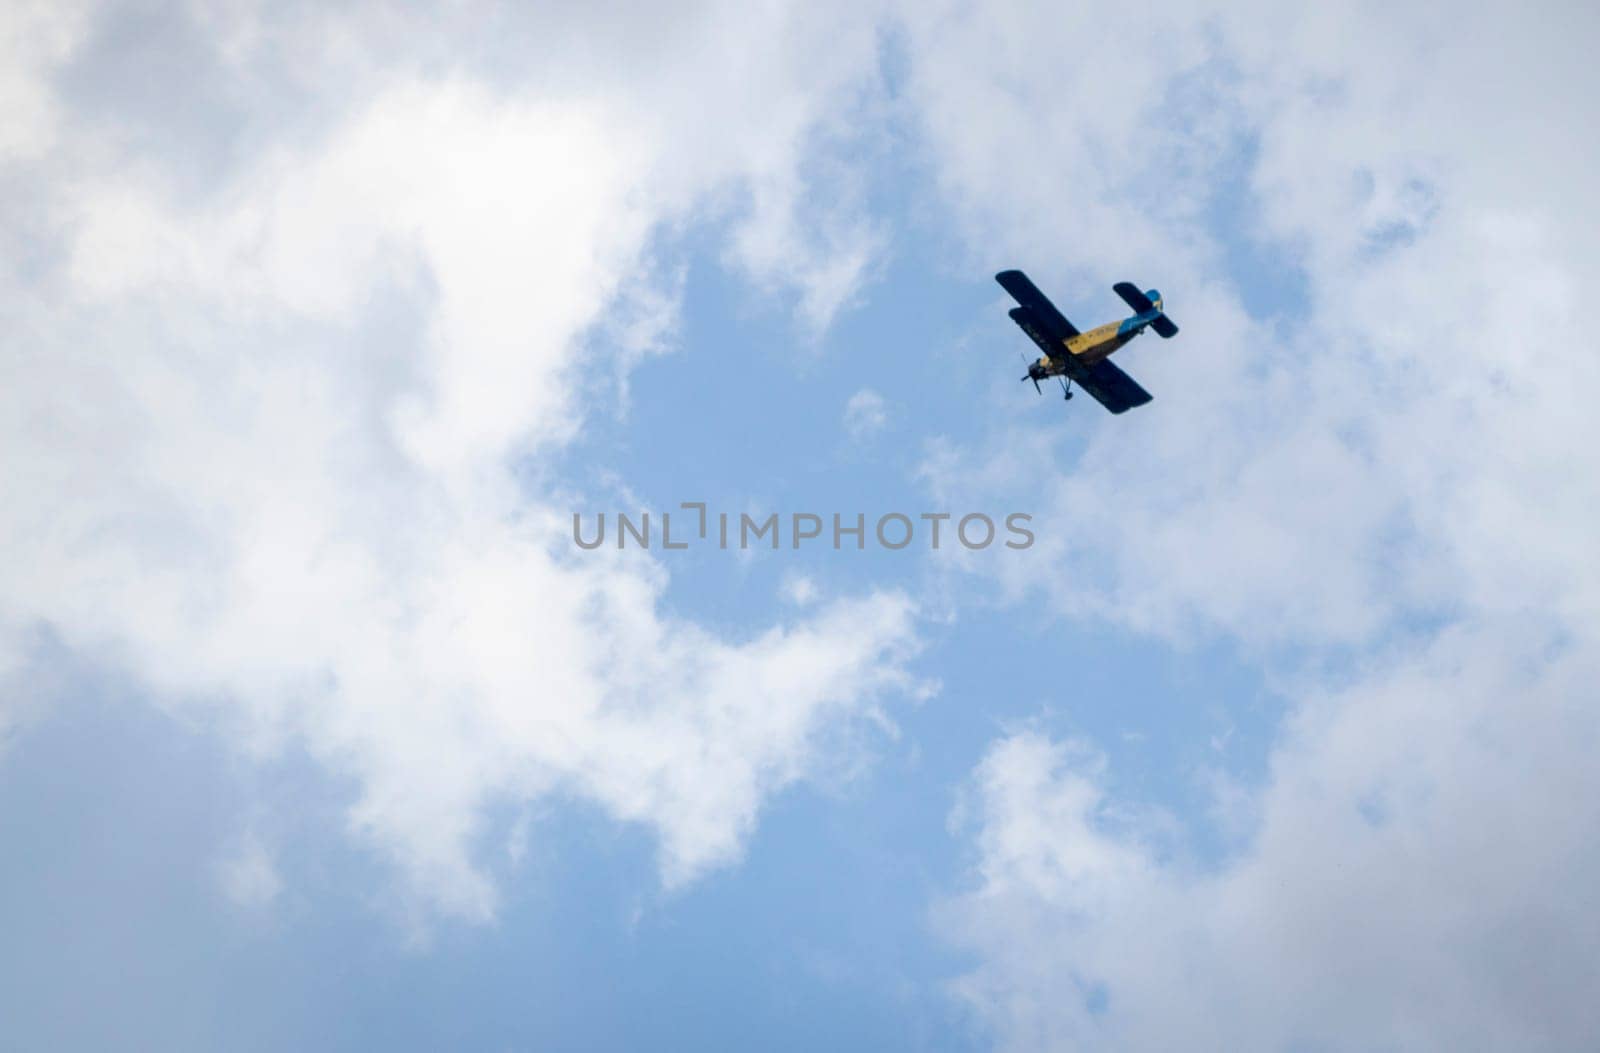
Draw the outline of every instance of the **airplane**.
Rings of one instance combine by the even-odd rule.
[[[1130,282],[1119,282],[1112,288],[1137,313],[1081,334],[1020,269],[997,273],[996,281],[1021,304],[1008,314],[1045,354],[1030,365],[1023,382],[1032,380],[1037,390],[1040,380],[1053,376],[1060,378],[1065,397],[1071,399],[1073,382],[1116,415],[1151,401],[1152,396],[1107,358],[1149,326],[1165,339],[1177,335],[1178,327],[1164,314],[1162,297],[1156,289],[1142,292]]]

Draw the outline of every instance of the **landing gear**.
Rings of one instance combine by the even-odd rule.
[[[1070,400],[1073,396],[1070,386],[1070,380],[1062,380],[1062,387],[1064,394],[1064,400]]]

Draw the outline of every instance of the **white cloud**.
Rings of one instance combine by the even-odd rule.
[[[85,10],[81,3],[23,1],[9,5],[0,20],[0,111],[6,118],[0,122],[0,163],[31,160],[52,147],[59,122],[55,100],[45,82],[50,73],[71,55],[83,35]]]
[[[572,551],[564,501],[538,469],[582,425],[582,372],[626,367],[672,328],[674,289],[651,255],[657,234],[708,210],[731,219],[735,236],[805,300],[831,243],[739,233],[806,210],[800,146],[871,67],[872,25],[856,13],[710,6],[662,20],[673,47],[629,19],[586,25],[507,11],[424,17],[401,7],[373,19],[241,7],[205,15],[209,52],[145,109],[120,81],[97,87],[112,113],[82,110],[44,70],[28,84],[55,117],[28,167],[9,170],[40,204],[41,269],[0,285],[8,326],[0,416],[2,652],[20,652],[32,627],[47,624],[69,649],[122,672],[164,704],[215,706],[252,751],[298,745],[357,788],[350,826],[395,859],[419,903],[472,919],[491,916],[497,896],[483,861],[488,804],[575,795],[654,832],[669,886],[735,859],[767,796],[818,771],[818,745],[842,746],[882,701],[915,688],[906,667],[917,641],[912,603],[887,592],[837,600],[733,642],[657,611],[666,571],[638,554]],[[115,77],[118,40],[89,35],[78,76]],[[247,856],[227,880],[247,898],[265,898],[270,871]],[[600,356],[608,306],[634,304],[616,359]],[[202,96],[232,108],[218,126],[168,120]],[[231,142],[211,181],[195,185],[192,159]],[[441,43],[481,54],[487,73],[441,61]],[[821,61],[799,48],[822,33],[835,44]]]
[[[271,904],[282,891],[283,883],[272,854],[257,835],[247,834],[217,863],[217,874],[224,894],[236,905],[247,908],[259,908]]]
[[[797,606],[806,606],[816,602],[819,596],[819,590],[813,579],[803,574],[790,574],[785,576],[781,586],[781,593],[788,602]]]
[[[1589,686],[1598,670],[1593,654],[1568,653],[1537,668],[1506,654],[1499,631],[1451,633],[1422,655],[1392,663],[1349,689],[1311,698],[1296,711],[1256,800],[1261,809],[1245,850],[1214,868],[1186,856],[1165,822],[1128,812],[1109,790],[1103,764],[1092,751],[1024,731],[995,744],[976,774],[969,809],[978,851],[974,888],[940,911],[951,937],[979,954],[982,964],[958,983],[957,991],[992,1028],[1002,1048],[1354,1048],[1576,1049],[1600,1024],[1591,992],[1599,981],[1600,905],[1585,876],[1600,862],[1592,832],[1600,825],[1600,780],[1589,761],[1595,730]],[[1494,629],[1518,637],[1526,630],[1508,622]]]
[[[848,400],[844,411],[843,422],[846,433],[855,441],[863,441],[881,431],[887,422],[887,412],[884,399],[879,393],[871,389],[860,389]]]

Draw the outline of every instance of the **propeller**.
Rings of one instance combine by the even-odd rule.
[[[1035,370],[1034,363],[1030,362],[1025,354],[1019,352],[1028,368],[1028,374],[1019,379],[1024,382],[1032,380],[1036,389],[1036,392],[1042,395],[1042,390],[1039,384],[1039,377]]]
[[[1034,384],[1037,393],[1042,394],[1040,379],[1048,374],[1038,367],[1037,363],[1029,360],[1025,353],[1018,351],[1027,367],[1027,374],[1019,379],[1024,382],[1031,380]],[[1065,399],[1070,400],[1072,396],[1068,380],[1060,374],[1056,374],[1056,378],[1061,387]]]

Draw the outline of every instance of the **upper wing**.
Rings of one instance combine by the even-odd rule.
[[[997,274],[996,279],[1018,302],[1028,309],[1033,318],[1056,343],[1080,333],[1040,290],[1019,270],[1008,270]]]
[[[1132,283],[1124,281],[1115,284],[1112,289],[1137,313],[1142,314],[1154,310],[1155,306],[1147,296]]]
[[[1152,401],[1152,396],[1128,375],[1106,359],[1087,367],[1076,364],[1070,354],[1067,360],[1078,368],[1069,367],[1069,373],[1082,389],[1086,391],[1113,414],[1118,414]]]

